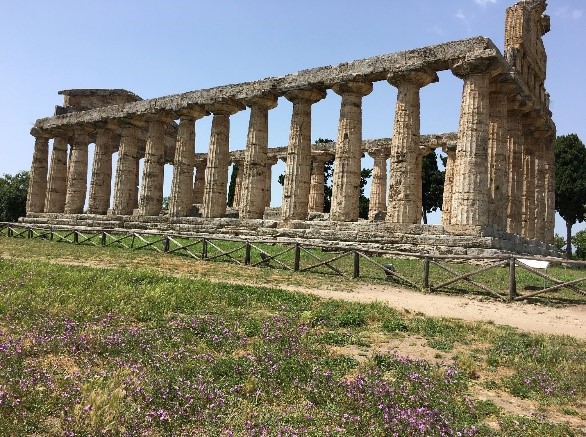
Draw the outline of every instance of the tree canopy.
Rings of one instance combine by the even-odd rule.
[[[443,193],[445,177],[445,171],[440,171],[438,166],[436,153],[434,151],[423,157],[422,168],[422,215],[424,224],[427,224],[427,214],[435,211],[441,209],[443,200]],[[447,159],[448,158],[440,157],[445,167]]]
[[[0,221],[7,222],[16,222],[18,218],[26,215],[26,206],[29,177],[29,171],[21,171],[13,176],[5,173],[0,179]]]
[[[556,139],[555,148],[555,209],[566,222],[567,237],[566,240],[566,252],[569,258],[572,254],[571,233],[572,226],[576,223],[584,221],[586,210],[586,148],[576,134],[571,134],[560,136]]]

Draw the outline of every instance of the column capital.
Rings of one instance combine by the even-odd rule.
[[[55,136],[57,136],[47,130],[43,130],[36,128],[32,128],[30,132],[30,134],[39,140],[48,141]]]
[[[286,99],[293,103],[300,102],[304,102],[315,103],[325,98],[327,93],[324,89],[313,88],[315,89],[306,89],[289,91],[284,94]]]
[[[334,155],[330,153],[326,153],[319,151],[318,152],[312,151],[311,158],[311,160],[317,162],[321,161],[324,163],[328,161],[333,159],[335,155]]]
[[[209,111],[216,115],[231,115],[243,110],[246,109],[246,104],[238,100],[234,99],[229,99],[224,101],[211,104],[206,106]]]
[[[379,148],[375,148],[371,149],[367,149],[369,150],[367,152],[370,157],[374,159],[377,158],[384,158],[385,160],[389,158],[390,156],[390,151],[388,150],[383,149]]]
[[[148,123],[156,122],[165,123],[163,124],[169,123],[174,120],[175,116],[173,113],[165,111],[166,112],[160,112],[149,114],[147,114],[143,115],[143,119]]]
[[[355,81],[347,81],[349,82],[344,82],[333,85],[332,88],[335,93],[339,95],[352,94],[363,97],[371,93],[373,89],[373,86],[371,82]]]
[[[181,119],[189,119],[196,120],[202,118],[209,114],[204,107],[196,106],[191,106],[193,107],[184,108],[180,110],[176,111],[173,117],[177,117]]]
[[[195,161],[195,168],[205,168],[207,165],[207,157],[203,158],[196,158]]]
[[[459,78],[463,79],[469,76],[483,74],[487,74],[490,76],[494,76],[498,74],[502,71],[502,66],[498,63],[496,57],[478,57],[480,58],[462,59],[455,62],[450,68],[453,74]]]
[[[252,107],[256,107],[269,110],[275,108],[277,104],[278,97],[276,95],[270,94],[260,95],[245,99],[242,102],[246,104],[246,106]]]
[[[272,166],[276,164],[278,162],[279,158],[277,155],[267,155],[266,160],[266,164],[267,166],[271,165]]]
[[[399,87],[407,83],[415,85],[419,88],[421,88],[432,83],[435,83],[439,81],[439,77],[435,71],[426,69],[418,69],[420,70],[397,71],[392,71],[388,73],[387,80],[390,84],[396,87]]]

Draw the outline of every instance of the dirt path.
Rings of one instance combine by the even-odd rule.
[[[507,303],[484,299],[476,296],[457,296],[442,294],[429,294],[391,286],[362,284],[356,282],[320,284],[308,282],[303,285],[291,285],[290,279],[253,267],[244,267],[242,276],[235,276],[229,266],[222,266],[218,263],[201,263],[195,269],[192,261],[168,256],[163,264],[156,258],[146,256],[135,258],[132,262],[133,266],[152,268],[164,274],[245,285],[274,287],[311,294],[321,297],[357,302],[382,302],[396,309],[421,313],[429,316],[457,318],[462,320],[491,322],[500,325],[508,325],[529,332],[548,334],[567,335],[586,340],[586,305],[580,305],[557,308],[520,302],[514,303]],[[37,258],[54,263],[70,265],[82,265],[105,268],[121,267],[119,260],[113,259],[105,254],[104,258],[82,261],[61,255],[51,258],[42,256]],[[6,258],[23,258],[14,252],[10,253],[5,252],[0,255]]]
[[[382,302],[394,308],[407,310],[411,312],[419,312],[426,315],[441,317],[451,317],[471,321],[479,321],[492,322],[499,325],[509,325],[525,331],[548,334],[568,335],[582,339],[586,339],[586,305],[561,308],[554,308],[524,303],[507,303],[483,300],[475,297],[455,296],[440,294],[427,294],[415,291],[377,285],[361,285],[349,291],[325,289],[314,289],[295,287],[282,287],[287,289],[305,292],[326,298],[331,298],[357,302]]]

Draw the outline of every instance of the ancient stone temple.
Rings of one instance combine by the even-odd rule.
[[[407,250],[472,253],[477,249],[548,253],[554,230],[553,148],[555,129],[544,84],[546,77],[546,55],[542,38],[550,29],[545,0],[522,0],[507,9],[504,54],[487,38],[479,37],[301,71],[290,75],[144,100],[125,90],[63,90],[64,102],[51,117],[37,120],[31,132],[35,141],[25,222],[130,228],[162,228],[193,232],[227,233],[238,228],[268,236],[352,241]],[[463,81],[459,129],[451,134],[420,135],[420,89],[438,81],[438,71],[449,70]],[[373,140],[362,139],[362,99],[373,91],[373,82],[384,81],[397,89],[392,138]],[[447,156],[441,225],[422,225],[422,158],[439,146]],[[312,105],[325,98],[329,88],[341,97],[337,141],[332,144],[311,144]],[[277,106],[279,96],[293,104],[288,147],[274,148],[268,145],[268,112]],[[374,161],[369,220],[358,220],[361,159],[366,152]],[[287,163],[280,211],[270,209],[272,167],[280,159]],[[208,153],[195,153],[195,125],[202,117],[213,117]],[[323,215],[323,163],[335,157],[330,214]],[[250,107],[248,138],[230,139],[230,116]],[[165,163],[173,166],[169,211],[162,211]],[[232,209],[226,206],[229,166],[238,169]],[[244,150],[230,152],[230,143],[247,145]],[[88,145],[94,143],[93,161],[89,163]],[[111,157],[118,153],[115,167]]]

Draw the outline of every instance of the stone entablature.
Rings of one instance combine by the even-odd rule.
[[[270,203],[271,167],[280,159],[287,162],[280,223],[285,227],[323,209],[323,164],[336,157],[332,191],[330,221],[347,222],[357,221],[361,159],[365,152],[375,159],[370,218],[403,225],[417,225],[421,219],[421,157],[439,146],[448,154],[442,223],[446,232],[470,234],[471,230],[487,228],[500,232],[552,242],[554,217],[553,152],[555,130],[544,85],[546,60],[542,37],[550,29],[544,0],[522,0],[507,10],[504,57],[490,39],[478,37],[402,52],[387,54],[336,65],[305,70],[289,75],[144,100],[125,90],[68,90],[61,92],[65,97],[64,114],[38,120],[30,132],[36,137],[26,213],[50,213],[81,214],[84,205],[88,172],[88,143],[96,143],[88,203],[91,213],[157,217],[161,210],[164,163],[173,164],[170,219],[192,215],[194,204],[200,204],[205,218],[217,219],[226,214],[225,204],[228,168],[232,162],[238,166],[235,200],[241,219],[261,219]],[[426,136],[420,133],[420,89],[438,81],[437,71],[449,70],[464,82],[458,133]],[[362,98],[373,91],[373,83],[385,80],[398,91],[391,139],[362,141]],[[329,88],[342,97],[336,143],[310,145],[312,105],[324,98]],[[288,147],[273,149],[268,148],[268,112],[278,104],[278,97],[285,97],[293,106]],[[244,151],[230,153],[229,116],[250,107],[250,122]],[[213,116],[208,154],[195,153],[195,124],[199,118]],[[112,173],[111,154],[119,151],[118,168]],[[114,182],[113,204],[106,208],[112,178]],[[49,141],[54,138],[50,167]],[[137,172],[142,158],[143,174]],[[70,144],[69,161],[65,151]],[[390,176],[386,167],[390,158]]]

